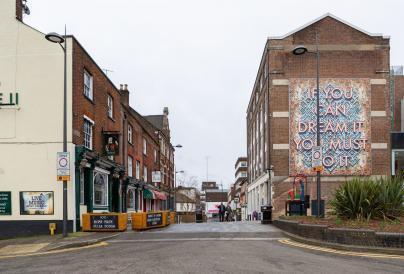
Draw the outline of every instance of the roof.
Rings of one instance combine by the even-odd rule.
[[[163,128],[163,121],[164,115],[148,115],[143,117],[148,121],[155,127],[159,130],[161,131]]]
[[[370,33],[336,16],[330,13],[327,13],[311,21],[296,29],[295,29],[288,33],[282,36],[267,37],[270,39],[276,40],[279,39],[283,39],[298,32],[319,21],[327,17],[330,17],[346,25],[350,26],[350,27],[367,35],[375,37],[376,36],[381,36],[384,38],[389,38],[389,36],[383,36],[383,34],[377,33]]]

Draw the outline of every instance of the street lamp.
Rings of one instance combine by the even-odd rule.
[[[180,144],[175,145],[177,146],[173,146],[176,148],[182,148],[182,145]]]
[[[67,94],[67,61],[66,52],[67,48],[66,39],[66,25],[65,28],[65,33],[64,37],[54,32],[49,33],[44,36],[50,42],[59,44],[63,50],[64,56],[64,82],[63,105],[63,152],[67,152]],[[67,237],[68,233],[67,228],[67,220],[68,216],[67,207],[67,181],[63,179],[63,237]]]
[[[174,189],[173,205],[173,207],[172,207],[175,212],[176,209],[176,186],[177,188],[176,183],[177,173],[184,173],[184,171],[182,170],[178,171],[175,171]]]
[[[316,116],[317,122],[316,127],[317,147],[320,147],[320,112],[319,114],[320,108],[320,98],[319,75],[319,65],[320,53],[318,47],[318,34],[316,31],[316,50],[314,51],[309,51],[305,46],[301,45],[296,46],[292,51],[294,55],[302,55],[308,53],[317,55],[316,56],[316,82],[317,86],[316,99]],[[320,170],[317,169],[317,217],[320,218],[321,192],[321,185]]]

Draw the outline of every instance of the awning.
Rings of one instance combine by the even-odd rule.
[[[156,190],[153,190],[154,195],[155,193],[155,198],[161,200],[167,200],[167,198],[165,194]]]
[[[143,192],[143,198],[146,199],[151,199],[149,200],[155,199],[155,195],[154,195],[153,191],[152,191],[148,189],[144,189]]]

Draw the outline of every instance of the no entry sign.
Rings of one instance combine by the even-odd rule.
[[[58,152],[57,155],[57,180],[60,181],[70,181],[70,157],[69,152]]]

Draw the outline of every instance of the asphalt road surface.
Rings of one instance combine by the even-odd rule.
[[[284,237],[280,231],[271,226],[254,223],[207,223],[209,224],[175,225],[165,229],[139,233],[131,231],[124,232],[118,237],[108,241],[106,245],[53,254],[3,259],[0,259],[0,273],[328,273],[404,273],[404,258],[372,258],[342,255],[288,245],[280,242]]]

